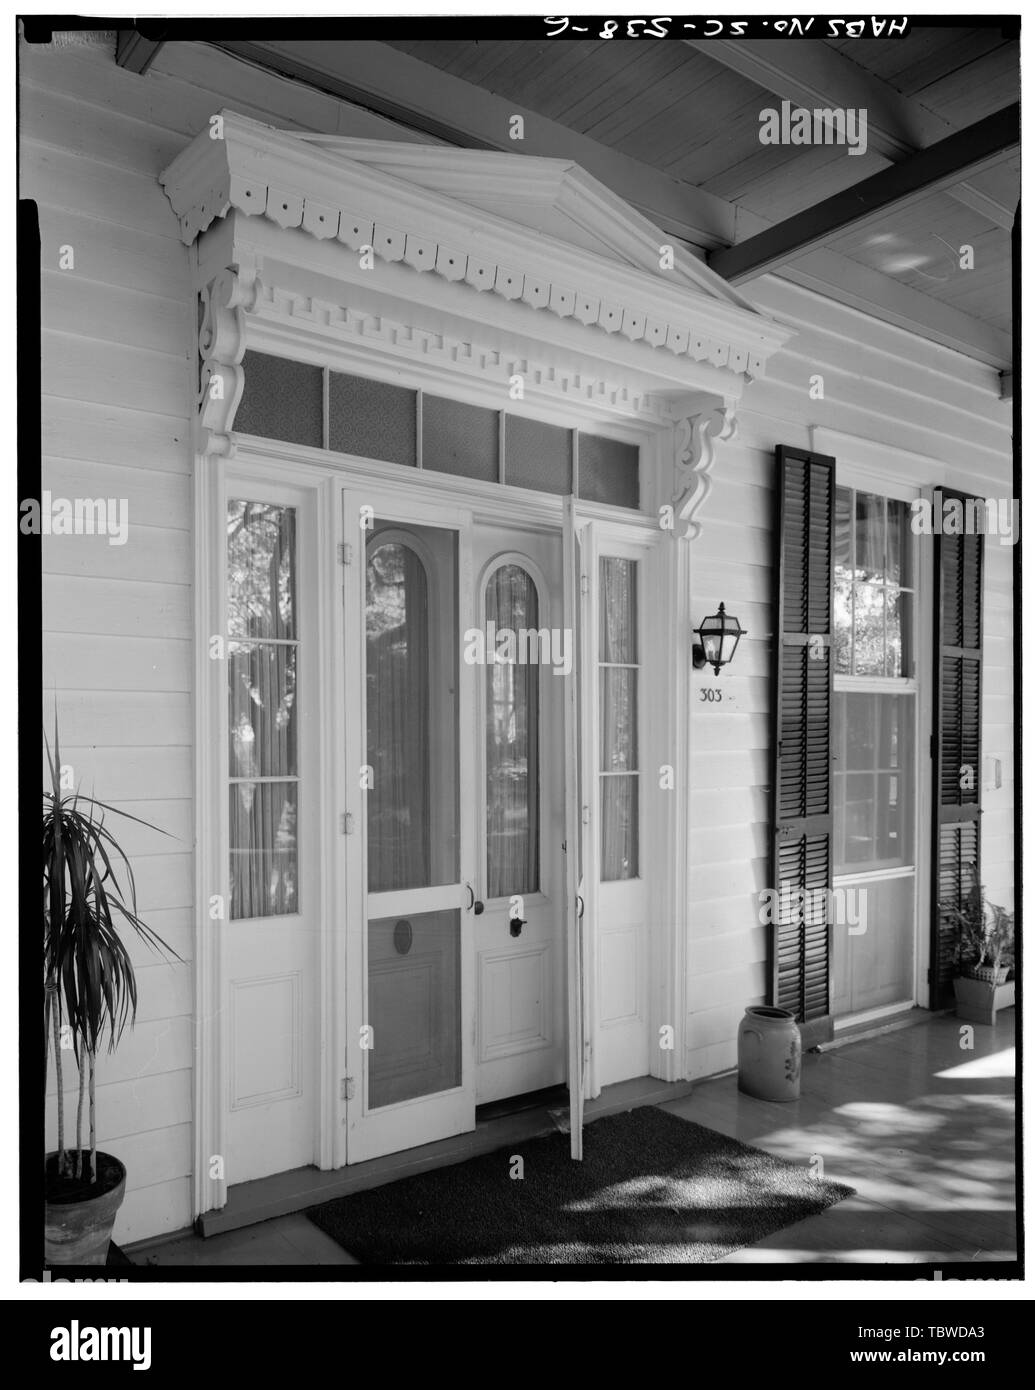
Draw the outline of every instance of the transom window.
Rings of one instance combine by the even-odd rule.
[[[573,493],[586,500],[634,510],[640,509],[639,448],[634,444],[585,431],[567,429],[511,412],[498,411],[376,380],[254,351],[244,356],[245,388],[234,422],[235,431],[441,473],[565,496]]]

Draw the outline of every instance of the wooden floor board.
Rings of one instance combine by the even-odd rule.
[[[587,1108],[606,1112],[658,1096],[664,1109],[808,1168],[821,1159],[823,1176],[854,1186],[856,1195],[725,1259],[730,1264],[928,1264],[1001,1261],[1015,1259],[1013,1010],[1003,1013],[994,1027],[975,1027],[972,1049],[961,1048],[960,1026],[953,1016],[931,1016],[926,1023],[805,1056],[800,1100],[787,1104],[757,1100],[739,1092],[736,1073],[696,1083],[689,1095],[644,1079],[624,1084]],[[356,1262],[297,1210],[204,1240],[189,1232],[131,1253],[139,1264],[340,1266]],[[525,1114],[494,1121],[505,1144],[509,1128],[525,1131],[534,1118]]]

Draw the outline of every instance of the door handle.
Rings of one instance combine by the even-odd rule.
[[[465,887],[469,895],[469,901],[467,907],[468,912],[472,910],[475,915],[481,915],[484,911],[484,904],[481,900],[477,900],[473,889],[470,884],[465,883]]]
[[[577,917],[580,921],[584,915],[585,903],[583,897],[580,895],[576,895],[576,903]]]
[[[523,919],[518,916],[514,916],[510,918],[510,933],[512,937],[518,937],[521,933],[523,926],[527,924],[527,919]]]

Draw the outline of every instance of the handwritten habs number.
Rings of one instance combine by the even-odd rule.
[[[624,21],[625,25],[624,36],[628,38],[649,37],[667,37],[668,31],[667,26],[672,23],[672,16],[647,18],[635,18]],[[573,33],[589,33],[589,26],[572,24],[568,17],[554,16],[544,18],[544,24],[560,26],[547,34],[549,38],[556,37],[570,27]],[[615,37],[621,26],[622,21],[606,20],[598,36],[604,39]]]

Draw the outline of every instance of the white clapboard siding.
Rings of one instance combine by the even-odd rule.
[[[169,1181],[150,1185],[133,1190],[128,1190],[115,1222],[112,1239],[124,1246],[149,1238],[181,1231],[189,1227],[192,1219],[191,1192],[191,1177],[185,1176]]]
[[[193,960],[194,946],[195,916],[193,909],[150,909],[147,916],[147,925],[168,949],[169,959]],[[130,934],[127,941],[130,956],[137,968],[147,968],[166,957],[159,949],[158,953],[134,934]]]
[[[48,684],[44,705],[44,727],[51,732],[54,726],[55,703],[58,709],[60,734],[69,747],[90,745],[97,749],[146,745],[189,746],[193,740],[193,720],[190,696],[183,693],[125,692],[62,690],[55,695],[53,686]],[[62,577],[44,576],[44,583],[64,583]]]
[[[141,1077],[132,1076],[120,1081],[107,1082],[104,1066],[108,1054],[100,1053],[97,1060],[96,1101],[98,1144],[102,1146],[123,1137],[176,1124],[189,1123],[191,1119],[191,1074],[188,1068]],[[47,1097],[47,1133],[52,1143],[56,1131],[56,1094]],[[66,1099],[65,1116],[67,1144],[69,1122],[68,1099],[77,1095],[66,1074],[64,1078]],[[74,1061],[69,1072],[73,1082],[77,1085]],[[73,1104],[71,1119],[74,1127],[75,1112]]]
[[[127,1024],[118,1047],[109,1053],[106,1044],[98,1056],[97,1074],[98,1088],[138,1080],[144,1077],[190,1069],[193,1044],[192,1022],[188,1017],[144,1019],[139,1014],[134,1025]],[[79,1077],[71,1050],[63,1052],[63,1081],[67,1107],[70,1096],[74,1105]],[[52,1065],[48,1074],[48,1096],[56,1095],[56,1074]]]
[[[54,498],[84,497],[84,486],[89,483],[92,497],[124,500],[129,521],[134,524],[189,531],[193,524],[190,481],[186,474],[112,465],[68,457],[46,457],[44,463],[48,488]]]
[[[78,632],[47,633],[44,638],[44,658],[47,669],[54,672],[59,685],[74,682],[77,689],[188,691],[191,687],[191,643],[151,637],[146,638],[101,636],[87,630]]]
[[[86,276],[78,262],[74,272],[47,267],[41,279],[43,316],[48,326],[58,331],[78,335],[88,328],[90,338],[99,341],[164,352],[190,362],[192,343],[192,318],[189,305],[165,295],[150,294],[148,304],[149,312],[145,316],[138,312],[137,291],[109,285],[99,296],[96,282]]]
[[[192,395],[189,365],[185,359],[168,353],[110,344],[99,347],[89,337],[44,330],[42,346],[44,385],[47,393],[73,399],[113,405],[146,412],[152,409],[166,415],[187,414]]]
[[[166,236],[149,235],[131,227],[86,216],[63,205],[53,206],[38,198],[39,203],[42,266],[46,270],[54,269],[64,274],[76,273],[99,286],[114,286],[144,294],[166,297],[182,294],[189,301],[189,273],[186,247]],[[74,271],[60,271],[62,246],[70,246],[74,252]]]
[[[759,307],[798,329],[799,336],[771,362],[766,379],[750,385],[741,407],[738,437],[719,448],[711,475],[712,489],[699,516],[703,531],[690,547],[694,622],[723,601],[749,631],[722,683],[737,694],[736,712],[694,705],[691,711],[691,810],[687,877],[690,893],[686,1051],[688,1076],[706,1076],[736,1063],[736,1029],[744,1006],[764,1001],[768,928],[759,920],[759,893],[769,878],[768,816],[768,716],[773,592],[771,519],[777,444],[812,447],[811,425],[928,456],[947,484],[989,497],[1010,496],[1011,468],[1010,405],[998,399],[998,378],[992,369],[770,276],[749,288]],[[986,546],[983,752],[1003,761],[1003,786],[983,792],[983,876],[992,897],[1012,905],[1013,844],[1012,550],[990,537]],[[809,399],[809,377],[823,374],[825,399]],[[735,890],[716,899],[716,878]]]
[[[142,470],[156,475],[159,487],[163,484],[160,473],[173,472],[190,477],[191,457],[188,449],[189,429],[187,418],[179,416],[166,417],[116,406],[104,406],[89,402],[49,398],[42,423],[44,457],[71,459],[78,463],[90,462]]]
[[[98,158],[104,144],[95,137],[91,122],[87,127],[92,137],[90,155],[75,154],[28,140],[22,142],[22,157],[33,172],[31,184],[32,196],[49,206],[72,206],[83,216],[120,225],[138,232],[175,240],[178,234],[177,219],[160,185],[149,168],[134,169],[110,164]]]
[[[186,586],[152,582],[131,587],[121,580],[96,578],[88,575],[47,574],[43,582],[43,611],[47,629],[53,633],[73,633],[91,631],[98,634],[144,637],[164,629],[172,640],[192,640],[192,615],[191,592]]]
[[[185,798],[193,794],[191,747],[155,745],[150,747],[142,745],[129,747],[69,745],[62,739],[61,748],[62,764],[72,767],[74,780],[83,792],[113,803],[147,798],[161,800]],[[58,687],[59,703],[65,697]]]
[[[44,572],[110,578],[129,583],[135,581],[181,584],[190,583],[192,539],[188,532],[136,524],[130,508],[130,539],[123,545],[111,544],[112,537],[95,535],[45,536],[42,543]],[[45,470],[43,477],[45,485],[48,481]]]

